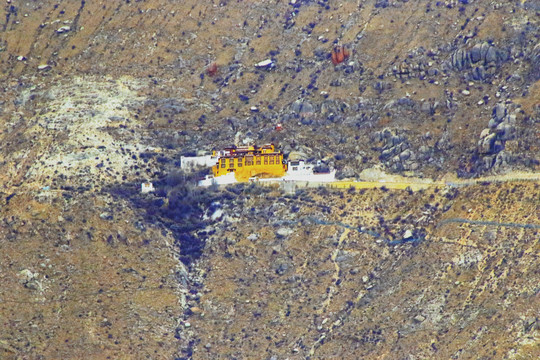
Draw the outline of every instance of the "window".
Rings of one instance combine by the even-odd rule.
[[[276,164],[279,164],[280,162],[280,155],[276,155],[275,158]]]
[[[251,156],[249,156],[245,158],[246,162],[245,160],[245,165],[248,166],[252,166],[253,164],[253,157]]]
[[[269,160],[270,162],[269,161],[270,164],[274,164],[274,157],[272,156],[268,157],[270,158]]]
[[[229,168],[234,168],[234,158],[230,158],[229,161]]]
[[[221,159],[221,168],[225,168],[226,166],[226,159]]]
[[[257,156],[256,160],[256,164],[259,165],[261,165],[261,157],[259,156]]]
[[[243,165],[243,158],[238,158],[238,167],[242,167]]]
[[[264,156],[264,164],[267,165],[268,163],[268,156]]]

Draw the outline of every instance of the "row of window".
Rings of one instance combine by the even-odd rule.
[[[241,167],[245,165],[246,166],[261,165],[261,164],[268,165],[279,164],[281,161],[281,155],[265,155],[261,156],[250,156],[243,158],[241,157],[237,158],[236,165],[237,167]],[[227,159],[223,157],[220,161],[220,168],[227,168]],[[229,168],[235,168],[235,158],[229,158],[228,161]]]

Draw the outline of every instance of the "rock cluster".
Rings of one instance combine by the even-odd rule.
[[[511,152],[505,149],[506,142],[514,139],[516,135],[516,114],[510,114],[507,107],[504,104],[500,103],[493,108],[492,117],[489,122],[487,127],[481,132],[480,139],[478,143],[478,152],[483,155],[483,164],[486,169],[506,167],[512,160]]]
[[[467,77],[477,81],[484,80],[494,74],[497,66],[503,62],[508,60],[508,53],[486,42],[476,44],[476,45],[469,49],[463,49],[463,48],[456,50],[445,64],[446,68],[458,71],[468,70]]]
[[[440,73],[437,68],[432,68],[430,64],[432,64],[421,61],[412,64],[407,62],[404,62],[398,66],[397,65],[392,68],[392,71],[395,76],[402,79],[406,79],[416,77],[423,79],[427,76],[434,76]]]
[[[21,284],[23,284],[25,288],[27,288],[33,290],[42,290],[43,287],[38,277],[39,275],[38,273],[34,273],[27,269],[23,269],[25,270],[20,271],[19,276]]]
[[[401,171],[416,170],[420,167],[417,162],[415,153],[410,149],[410,145],[405,135],[399,135],[394,131],[387,128],[374,134],[374,141],[382,143],[380,159],[385,165],[394,171]]]
[[[533,55],[531,57],[531,68],[530,72],[533,78],[536,80],[540,79],[540,44],[539,44],[537,45],[536,45],[533,51]]]
[[[297,100],[291,104],[291,111],[296,114],[297,114],[301,117],[304,117],[309,116],[313,114],[315,110],[312,104],[307,100]]]

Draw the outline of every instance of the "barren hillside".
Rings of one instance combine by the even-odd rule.
[[[363,1],[303,0],[168,1],[156,0],[96,1],[5,1],[0,10],[0,320],[0,358],[13,359],[169,359],[438,358],[533,359],[539,357],[538,233],[540,207],[538,181],[470,182],[464,187],[430,186],[426,190],[352,189],[303,189],[295,191],[239,185],[223,189],[195,189],[192,184],[201,173],[179,173],[180,157],[234,144],[273,142],[286,153],[294,152],[308,159],[320,159],[352,183],[378,173],[388,179],[413,176],[420,181],[441,184],[443,179],[506,178],[540,172],[540,6],[536,0]],[[156,185],[156,193],[140,195],[140,184],[148,179]]]

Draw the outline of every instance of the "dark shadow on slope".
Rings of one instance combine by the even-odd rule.
[[[217,203],[232,200],[236,195],[231,191],[221,191],[216,188],[203,188],[195,186],[199,174],[186,174],[179,171],[165,176],[158,180],[153,182],[156,191],[152,193],[142,194],[140,190],[142,182],[118,184],[110,187],[106,190],[113,196],[127,199],[137,208],[144,210],[146,221],[164,227],[173,233],[175,240],[175,244],[180,250],[180,260],[188,266],[202,255],[205,245],[205,239],[208,234],[202,230],[212,223],[203,217],[207,211],[211,215]]]

